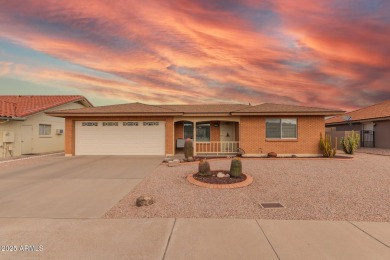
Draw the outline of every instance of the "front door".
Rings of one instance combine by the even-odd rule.
[[[235,143],[233,143],[235,140],[235,123],[233,122],[221,122],[220,125],[220,134],[221,148],[221,152],[235,152],[237,148]]]
[[[29,125],[22,125],[21,128],[21,154],[32,154],[33,152],[33,127]]]

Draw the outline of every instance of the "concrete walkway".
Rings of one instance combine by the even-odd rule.
[[[309,259],[390,259],[390,223],[307,221],[237,219],[59,219],[38,219],[16,218],[9,219],[1,218],[0,223],[0,237],[1,245],[15,246],[16,252],[0,252],[0,259],[18,259],[26,257],[33,259],[172,259],[176,260],[205,259]],[[27,249],[36,251],[21,251],[21,247]]]
[[[361,147],[355,152],[360,153],[365,153],[370,154],[383,155],[390,156],[390,149],[380,148],[373,148]]]

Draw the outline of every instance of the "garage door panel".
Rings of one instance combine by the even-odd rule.
[[[76,124],[76,146],[76,155],[161,155],[165,154],[165,122],[159,120],[158,125],[144,125],[142,121],[138,122],[138,126],[124,126],[122,122],[118,122],[118,126],[103,126],[103,122],[98,121],[98,126],[83,126],[82,121],[78,121]]]

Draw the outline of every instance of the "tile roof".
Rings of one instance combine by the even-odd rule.
[[[178,112],[174,110],[153,105],[142,104],[143,103],[138,103],[133,103],[113,105],[85,108],[65,110],[61,110],[52,112],[49,113],[53,114],[93,114],[127,114],[131,113],[138,114],[177,114]]]
[[[16,113],[16,103],[5,101],[0,100],[0,117],[15,117]]]
[[[249,105],[241,104],[195,104],[193,105],[158,105],[161,107],[172,109],[178,112],[195,114],[198,113],[208,113],[206,114],[215,113],[229,113],[233,111],[239,110],[244,108],[249,107]]]
[[[253,106],[241,104],[207,104],[185,105],[150,105],[139,103],[131,103],[127,104],[114,105],[86,108],[68,110],[64,110],[49,112],[48,114],[55,116],[69,116],[98,115],[191,115],[237,115],[258,114],[267,115],[275,113],[299,114],[312,115],[328,115],[339,114],[345,111],[343,111],[308,107],[285,105],[271,104],[268,103],[256,106]]]
[[[294,105],[289,105],[269,103],[263,103],[263,104],[252,106],[233,112],[233,114],[274,114],[272,113],[279,114],[283,113],[292,114],[298,114],[302,113],[307,114],[339,114],[345,112],[343,111],[334,109],[330,109],[313,107],[298,106]]]
[[[16,117],[23,117],[43,111],[54,107],[72,102],[80,101],[84,101],[88,104],[92,106],[92,105],[85,97],[78,95],[74,95],[70,96],[66,95],[48,96],[43,96],[39,95],[33,96],[19,96],[15,95],[13,96],[0,96],[0,117],[7,117],[11,118]]]
[[[351,118],[348,122],[351,122],[363,120],[374,119],[390,117],[390,100],[389,100],[379,103],[350,112],[342,115],[327,119],[325,123],[327,124],[338,123],[346,122],[344,118],[349,117]]]

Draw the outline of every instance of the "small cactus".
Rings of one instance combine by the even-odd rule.
[[[193,147],[193,143],[191,139],[189,138],[188,137],[185,141],[184,146],[184,155],[187,160],[188,160],[189,157],[193,157],[193,153],[194,151]]]
[[[242,163],[240,159],[241,158],[233,158],[231,162],[230,172],[230,176],[234,178],[238,178],[241,177],[242,173]]]
[[[322,152],[324,157],[334,157],[336,153],[336,148],[333,148],[332,145],[331,138],[329,135],[325,135],[325,138],[322,137],[322,133],[320,133],[320,142],[319,147]]]
[[[208,161],[206,160],[202,160],[199,162],[198,169],[199,175],[206,176],[211,175],[210,165]]]
[[[343,150],[346,154],[354,154],[354,153],[358,147],[360,140],[360,135],[352,131],[352,133],[350,134],[348,134],[348,136],[344,138],[341,138],[341,143]]]

